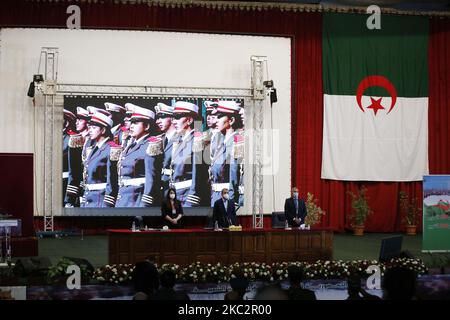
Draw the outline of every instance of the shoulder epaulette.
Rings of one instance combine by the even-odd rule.
[[[212,134],[210,130],[206,131],[204,131],[203,134],[203,146],[206,147],[210,145],[211,143],[212,138]]]
[[[234,158],[238,159],[243,158],[244,158],[245,148],[244,140],[244,136],[239,134],[236,134],[234,137],[234,151],[233,149],[234,154]]]
[[[70,148],[82,148],[84,144],[85,140],[83,136],[80,134],[72,134],[74,135],[70,135],[68,144]]]
[[[199,152],[203,150],[205,146],[205,135],[201,132],[195,131],[194,134],[194,138],[193,145],[192,150],[193,148],[193,152]]]
[[[146,140],[149,142],[146,152],[148,156],[156,156],[162,154],[164,149],[163,146],[163,139],[160,137],[162,136],[152,136]]]
[[[114,142],[113,141],[109,141],[108,143],[110,147],[110,160],[113,161],[118,161],[120,158],[122,151],[122,147]]]

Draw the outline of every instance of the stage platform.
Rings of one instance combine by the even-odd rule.
[[[320,259],[330,261],[333,257],[333,231],[326,229],[309,230],[257,229],[245,229],[241,231],[217,231],[201,229],[189,229],[162,231],[157,230],[136,232],[120,230],[108,230],[109,238],[109,264],[126,263],[135,263],[143,260],[149,255],[155,256],[157,264],[174,263],[181,265],[189,264],[194,262],[231,264],[237,262],[264,262],[269,263],[283,261],[304,261],[313,262]]]

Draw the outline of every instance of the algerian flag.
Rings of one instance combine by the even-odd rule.
[[[421,17],[406,17],[381,15],[381,30],[369,30],[366,25],[367,15],[325,13],[323,20],[323,74],[324,110],[322,171],[321,175],[322,179],[381,181],[409,181],[422,180],[422,176],[428,174],[428,70],[427,66],[428,28],[428,19]]]

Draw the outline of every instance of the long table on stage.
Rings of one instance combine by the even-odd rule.
[[[166,263],[173,263],[181,265],[186,265],[194,262],[231,264],[237,262],[264,262],[268,263],[284,261],[302,261],[331,260],[333,253],[333,231],[326,229],[309,230],[257,229],[245,229],[241,231],[218,231],[199,229],[183,229],[177,230],[161,231],[157,230],[134,232],[130,230],[108,230],[109,238],[109,264],[133,264],[144,259],[148,256],[155,256],[157,262],[161,264]]]

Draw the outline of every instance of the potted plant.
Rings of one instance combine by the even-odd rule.
[[[47,272],[47,283],[52,284],[65,285],[67,280],[69,276],[66,272],[69,266],[78,264],[65,256],[58,261],[56,265],[50,267]],[[77,265],[80,267],[81,279],[82,284],[88,284],[90,281],[93,272],[85,265]]]
[[[348,193],[351,196],[352,200],[351,202],[352,212],[349,216],[351,223],[351,225],[354,231],[354,235],[358,236],[362,236],[364,234],[365,222],[368,216],[373,212],[368,203],[368,198],[366,195],[367,189],[363,184],[356,194],[349,190]]]
[[[420,206],[418,206],[418,199],[414,198],[409,201],[408,195],[402,190],[399,194],[400,201],[400,205],[402,213],[406,228],[406,235],[416,235],[417,231],[417,222],[419,217],[422,210]]]
[[[306,207],[307,211],[307,215],[305,219],[305,224],[309,226],[313,226],[320,222],[321,222],[322,216],[326,215],[325,214],[325,211],[318,206],[317,203],[317,199],[314,198],[314,195],[308,192],[307,195]]]

